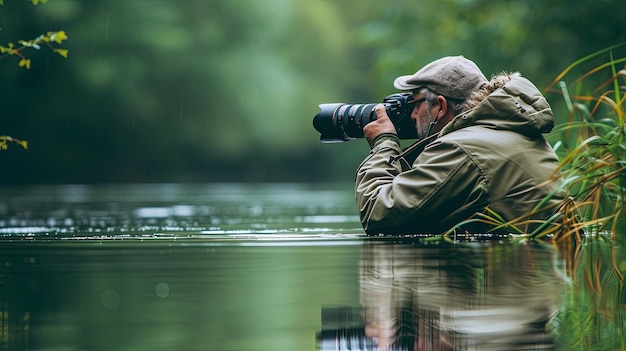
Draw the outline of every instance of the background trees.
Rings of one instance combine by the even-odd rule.
[[[369,148],[361,140],[335,145],[321,145],[311,122],[320,102],[374,102],[394,91],[391,82],[397,75],[410,73],[429,61],[445,55],[462,54],[476,61],[488,76],[503,70],[519,70],[542,88],[570,63],[592,51],[626,40],[617,15],[626,8],[622,1],[577,2],[528,0],[524,1],[448,0],[435,2],[404,0],[385,3],[372,0],[314,1],[256,0],[117,1],[52,0],[34,9],[29,2],[9,1],[0,9],[1,43],[61,28],[72,38],[63,45],[72,53],[66,61],[51,52],[41,52],[28,71],[0,60],[2,108],[0,126],[3,133],[29,139],[29,151],[14,148],[0,155],[0,183],[218,181],[319,181],[352,180],[354,170]],[[547,96],[558,111],[561,98]]]

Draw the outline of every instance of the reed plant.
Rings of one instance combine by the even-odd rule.
[[[567,289],[561,310],[556,319],[560,330],[559,344],[563,350],[626,350],[626,306],[624,280],[626,268],[626,257],[618,240],[623,242],[626,238],[626,210],[623,205],[626,192],[626,107],[626,57],[614,57],[614,50],[626,44],[622,43],[591,54],[573,63],[554,79],[545,91],[562,94],[569,120],[556,126],[549,138],[561,158],[559,170],[564,180],[564,185],[571,195],[561,209],[563,217],[549,226],[545,232],[533,234],[540,236],[552,232],[556,242],[572,243],[572,235],[576,238],[574,245],[560,246],[568,254],[564,255],[572,282]],[[573,71],[589,64],[591,68],[583,69],[571,83],[566,83]],[[603,58],[598,65],[592,63]]]
[[[575,211],[579,221],[579,227],[596,236],[607,232],[614,240],[617,235],[626,235],[626,210],[624,206],[624,197],[626,193],[626,107],[626,57],[615,58],[612,51],[624,43],[591,54],[575,62],[568,67],[547,87],[546,91],[560,93],[563,97],[569,116],[567,122],[557,125],[549,137],[562,160],[559,169],[573,200],[566,209]],[[601,55],[608,55],[608,60],[597,65],[588,70],[567,85],[566,78],[573,69],[590,62]]]

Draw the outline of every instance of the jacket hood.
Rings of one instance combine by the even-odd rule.
[[[536,137],[543,133],[547,133],[551,131],[554,125],[554,119],[552,111],[547,101],[534,84],[524,77],[514,74],[508,82],[488,95],[473,108],[460,114],[441,130],[440,136],[471,125],[494,129],[514,131],[532,137]]]

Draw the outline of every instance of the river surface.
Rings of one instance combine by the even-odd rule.
[[[626,270],[626,259],[618,244],[600,238],[576,247],[481,236],[451,243],[420,237],[366,237],[361,229],[350,184],[155,184],[147,185],[50,186],[0,187],[0,350],[217,350],[221,351],[248,350],[438,350],[625,350],[626,299],[621,276]]]

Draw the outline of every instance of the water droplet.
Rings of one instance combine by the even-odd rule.
[[[168,283],[160,282],[156,284],[155,289],[155,294],[159,297],[164,298],[169,296],[170,290]]]

